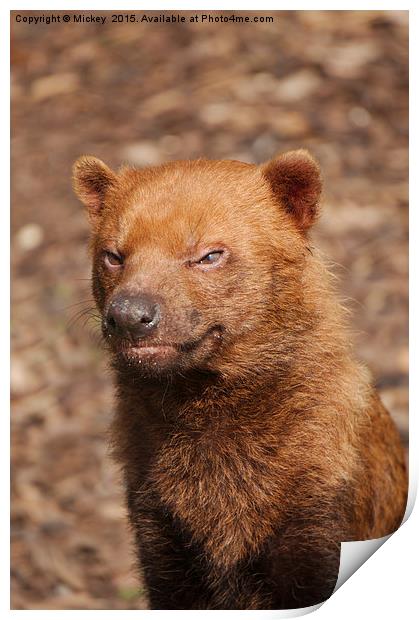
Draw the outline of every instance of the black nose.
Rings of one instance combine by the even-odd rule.
[[[116,335],[133,340],[139,339],[150,335],[156,328],[160,320],[160,308],[158,303],[150,297],[146,295],[130,296],[122,294],[115,297],[111,302],[106,317],[106,329],[109,335]]]

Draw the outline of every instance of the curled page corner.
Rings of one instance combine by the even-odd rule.
[[[341,550],[339,571],[335,587],[333,591],[332,596],[372,555],[394,534],[390,534],[385,537],[363,541],[341,542]],[[323,602],[313,606],[302,608],[286,610],[278,610],[263,617],[265,618],[289,618],[300,617],[315,611],[325,603]]]
[[[341,552],[339,572],[336,584],[334,589],[332,595],[374,554],[389,538],[399,530],[395,530],[395,532],[380,538],[362,541],[341,542]],[[410,516],[416,499],[417,489],[417,485],[413,484],[409,479],[408,499],[405,514],[400,526],[401,528]]]
[[[409,485],[408,494],[407,505],[404,517],[402,522],[402,526],[410,516],[413,510],[414,505],[416,500],[417,492],[417,481],[411,479],[411,476],[409,476]]]
[[[307,607],[291,609],[265,610],[258,610],[252,611],[253,616],[257,616],[259,618],[266,620],[276,620],[280,618],[294,618],[304,616],[313,612],[320,608],[326,601]]]
[[[341,552],[339,572],[336,584],[332,595],[372,556],[372,555],[394,534],[390,534],[380,538],[362,541],[341,542]]]

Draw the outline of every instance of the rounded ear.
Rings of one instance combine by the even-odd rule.
[[[321,175],[319,166],[315,159],[305,150],[297,150],[282,154],[262,166],[262,171],[265,178],[269,183],[275,198],[293,218],[299,229],[305,232],[313,224],[318,214],[322,187]]]
[[[116,181],[116,176],[114,172],[100,160],[91,156],[82,156],[73,164],[73,187],[76,194],[84,205],[86,206],[89,220],[92,226],[96,227],[99,221],[104,202],[105,195],[108,190]]]

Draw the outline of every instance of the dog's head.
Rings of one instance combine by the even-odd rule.
[[[103,334],[115,357],[135,368],[143,375],[158,376],[196,368],[218,370],[227,358],[243,365],[255,363],[256,343],[269,343],[273,328],[284,321],[299,292],[307,245],[306,232],[316,217],[321,185],[318,166],[306,151],[295,151],[283,155],[261,166],[232,161],[210,161],[204,160],[175,162],[152,168],[141,169],[123,168],[116,173],[95,157],[82,157],[74,164],[74,189],[86,207],[92,230],[93,291],[102,319]]]

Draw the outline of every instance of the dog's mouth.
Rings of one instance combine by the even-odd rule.
[[[137,343],[127,343],[121,347],[121,354],[129,360],[136,360],[140,361],[145,360],[152,360],[156,362],[162,362],[176,356],[178,352],[176,346],[172,344],[147,344],[143,342]]]
[[[209,352],[221,343],[224,330],[224,326],[216,324],[210,327],[200,336],[180,343],[172,342],[164,342],[157,339],[140,339],[136,341],[120,340],[117,347],[117,352],[129,361],[132,362],[136,361],[140,363],[145,362],[152,362],[156,364],[164,364],[173,360],[186,354],[192,354],[195,352],[207,350]]]

